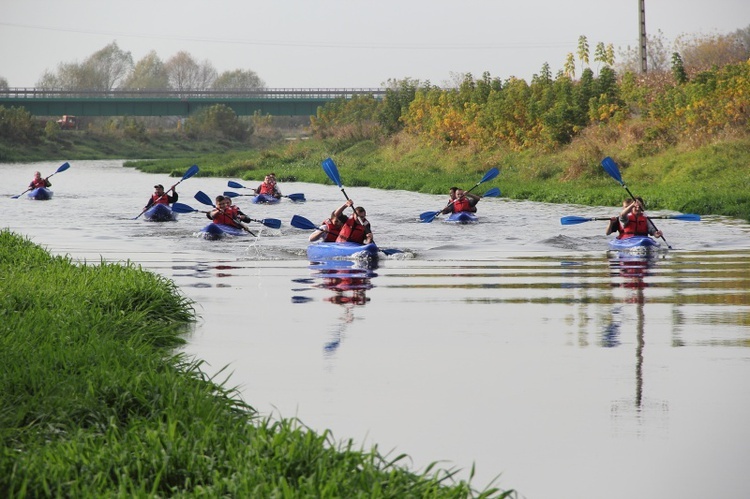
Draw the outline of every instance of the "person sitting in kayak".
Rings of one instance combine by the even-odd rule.
[[[309,237],[309,241],[312,242],[319,240],[321,237],[325,236],[324,242],[335,242],[340,232],[341,227],[346,223],[347,218],[342,212],[349,206],[345,203],[331,213],[331,217],[325,220]]]
[[[232,205],[230,198],[219,194],[215,199],[215,204],[216,208],[206,213],[207,218],[211,219],[214,223],[236,227],[242,227],[241,222],[249,222],[252,220],[240,210],[238,206]]]
[[[450,190],[450,196],[451,198],[448,204],[441,212],[443,214],[465,212],[477,212],[476,205],[481,198],[479,196],[466,192],[462,189],[453,186]]]
[[[609,235],[615,232],[618,232],[618,237],[623,234],[624,227],[620,222],[619,216],[615,217],[611,217],[609,224],[606,231],[606,235]],[[622,200],[622,209],[624,209],[630,204],[630,200],[631,199],[627,198]]]
[[[336,242],[340,243],[345,242],[352,242],[362,244],[370,244],[373,240],[370,224],[366,217],[366,210],[360,206],[354,209],[354,214],[348,218],[341,228],[338,236]],[[347,200],[346,204],[347,208],[353,206],[353,200]]]
[[[647,217],[643,211],[645,204],[642,198],[638,197],[622,210],[619,218],[620,222],[623,226],[623,232],[618,237],[618,239],[626,239],[635,236],[647,236],[662,237],[661,231],[657,230]]]
[[[257,195],[266,195],[271,196],[279,200],[282,196],[281,192],[277,184],[274,173],[271,173],[265,176],[263,183],[261,183],[257,189],[255,189]]]
[[[144,211],[156,204],[163,204],[168,205],[177,202],[179,198],[178,194],[175,189],[176,185],[177,184],[173,185],[165,194],[164,187],[161,183],[154,186],[155,191],[149,199],[145,207],[144,206]],[[172,192],[172,194],[167,194],[168,192]]]
[[[32,180],[29,186],[29,190],[40,188],[44,188],[51,187],[51,182],[46,178],[42,178],[40,172],[36,171]]]

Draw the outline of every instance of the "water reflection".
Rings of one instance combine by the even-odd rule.
[[[664,419],[659,427],[666,427],[666,414],[670,408],[667,402],[660,402],[650,403],[644,408],[644,359],[645,337],[645,316],[644,307],[646,303],[644,289],[656,285],[647,279],[654,275],[654,269],[658,261],[656,255],[635,255],[627,253],[617,253],[609,257],[610,275],[617,280],[611,284],[615,287],[627,288],[633,291],[625,299],[625,303],[635,304],[636,325],[635,378],[635,392],[633,400],[626,399],[614,401],[611,405],[611,414],[616,427],[622,426],[628,418],[628,414],[633,413],[634,420],[638,428],[635,433],[641,434],[645,416],[653,414],[655,417]],[[612,320],[603,333],[603,346],[608,347],[620,345],[619,335],[624,314],[621,306],[615,306],[612,312]]]

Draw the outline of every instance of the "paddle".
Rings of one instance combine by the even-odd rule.
[[[433,221],[445,208],[441,209],[443,210],[423,212],[420,216],[420,220],[424,223],[429,223]],[[487,191],[484,195],[480,196],[480,198],[491,197],[499,197],[501,193],[499,188],[495,187]],[[488,178],[490,179],[496,177],[497,173]],[[450,201],[446,207],[451,205],[454,201]],[[492,169],[496,172],[497,172],[497,169]],[[489,174],[493,170],[490,170]]]
[[[591,221],[601,221],[610,220],[610,217],[589,217],[571,216],[561,217],[561,225],[571,225],[583,223]],[[671,219],[685,221],[700,221],[701,217],[696,214],[678,214],[676,215],[670,215],[649,217],[653,219]]]
[[[310,220],[298,215],[294,215],[289,223],[294,227],[306,230],[320,230],[320,226],[315,224]],[[396,249],[389,249],[377,248],[388,256],[395,254],[404,252],[402,250]]]
[[[70,166],[68,162],[65,162],[53,173],[44,179],[47,180],[56,174],[64,171],[71,167]],[[33,187],[29,187],[19,195],[12,196],[12,199],[17,199],[22,195],[29,191],[33,190]]]
[[[299,202],[306,201],[305,195],[302,193],[294,193],[287,195],[283,195],[281,196],[291,199],[292,201]],[[256,189],[244,186],[243,185],[233,181],[228,181],[228,187],[235,188],[239,188],[248,189],[253,191],[257,193]],[[230,197],[243,196],[243,194],[229,192],[228,190],[223,194]]]
[[[172,207],[173,211],[180,213],[189,213],[193,212],[206,213],[210,213],[210,211],[197,210],[193,208],[188,205],[180,203],[174,203]],[[272,218],[259,220],[250,218],[251,221],[257,222],[262,224],[270,228],[277,229],[281,228],[281,221],[277,219]]]
[[[193,176],[198,173],[199,169],[198,165],[192,165],[185,173],[180,180],[176,183],[159,198],[160,199],[171,191],[178,185],[183,181]],[[143,209],[143,210],[140,214],[133,218],[133,221],[137,219],[142,215],[150,208],[153,206],[153,202],[152,204]]]
[[[635,197],[625,184],[620,174],[619,169],[615,161],[610,157],[605,157],[601,163],[605,171],[621,185],[626,191],[629,195],[633,201],[637,201]],[[662,233],[661,238],[665,243],[669,249],[673,249],[666,240]],[[649,217],[646,217],[657,232],[659,230]]]

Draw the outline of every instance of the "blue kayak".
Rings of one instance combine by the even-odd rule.
[[[150,207],[144,214],[145,219],[147,220],[156,222],[173,221],[177,219],[177,215],[173,211],[169,205],[163,204],[155,204]]]
[[[350,242],[339,243],[335,242],[323,242],[310,244],[307,249],[307,255],[309,260],[314,261],[360,257],[377,257],[379,249],[375,243],[365,244],[361,244]]]
[[[265,194],[260,194],[252,197],[252,202],[256,204],[277,204],[280,200],[271,195]]]
[[[48,200],[52,198],[53,192],[47,188],[43,187],[39,187],[41,188],[36,188],[30,191],[27,195],[28,199],[39,200]]]
[[[462,223],[460,224],[473,223],[478,222],[478,216],[472,212],[463,211],[452,213],[444,219],[445,222],[454,223]]]
[[[200,231],[205,239],[214,240],[221,238],[228,235],[231,236],[243,236],[249,234],[249,232],[237,227],[221,224],[211,223],[203,227]]]
[[[660,243],[656,240],[648,236],[633,236],[628,238],[618,239],[617,238],[609,240],[609,249],[617,251],[642,250],[648,251],[649,250],[655,250],[660,247]]]

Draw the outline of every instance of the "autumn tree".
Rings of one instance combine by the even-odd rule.
[[[243,90],[260,89],[265,88],[265,83],[254,71],[237,69],[233,71],[226,71],[220,74],[211,85],[214,90]]]
[[[705,70],[715,66],[722,66],[747,60],[750,55],[750,46],[745,45],[740,32],[730,34],[697,35],[682,35],[676,40],[675,45],[684,63],[685,67],[694,70]]]
[[[155,52],[156,51],[152,51],[136,63],[133,70],[125,81],[123,88],[133,90],[156,90],[169,89],[169,79],[165,65]]]
[[[205,90],[211,88],[217,77],[217,72],[209,60],[199,64],[190,54],[184,51],[180,51],[166,62],[165,67],[169,80],[170,87],[175,90],[181,91],[190,90]]]
[[[133,69],[132,55],[120,49],[115,41],[93,54],[81,63],[59,63],[56,73],[46,70],[36,86],[43,88],[56,88],[68,90],[99,90],[108,91],[117,88],[125,79]]]

